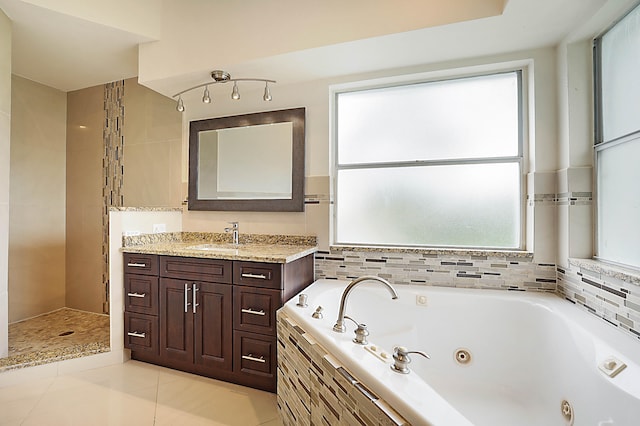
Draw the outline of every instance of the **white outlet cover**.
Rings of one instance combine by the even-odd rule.
[[[166,232],[166,224],[153,224],[153,233],[161,233]]]

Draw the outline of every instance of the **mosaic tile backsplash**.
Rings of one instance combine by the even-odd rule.
[[[571,260],[568,268],[557,267],[558,283],[558,293],[577,306],[601,318],[635,339],[640,340],[640,280],[632,275],[614,273],[616,268],[599,268],[597,262],[591,261]]]
[[[452,287],[513,290],[518,291],[530,290],[556,292],[556,264],[534,263],[530,254],[517,252],[494,252],[434,251],[382,251],[333,248],[329,251],[318,251],[315,258],[316,278],[339,279],[350,280],[363,275],[377,275],[388,280],[393,284],[411,284]]]

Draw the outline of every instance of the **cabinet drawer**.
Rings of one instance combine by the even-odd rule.
[[[282,277],[282,264],[276,263],[266,263],[235,261],[233,265],[234,270],[233,275],[235,284],[259,287],[278,289],[282,289],[281,275]]]
[[[234,329],[243,331],[274,335],[276,330],[276,310],[280,307],[281,295],[281,290],[265,289],[240,286],[234,286],[233,291],[234,308],[233,319]]]
[[[146,254],[124,253],[124,274],[130,274],[153,275],[158,275],[158,255]]]
[[[222,260],[198,258],[178,257],[172,257],[160,256],[160,276],[185,280],[201,281],[223,283],[232,283],[232,262],[228,260]]]
[[[158,318],[154,316],[130,313],[125,312],[124,318],[125,326],[124,334],[125,336],[125,342],[124,346],[129,349],[155,355],[158,354]]]
[[[125,311],[135,313],[154,315],[158,315],[158,277],[141,275],[125,274]]]
[[[234,331],[234,372],[245,375],[252,376],[259,387],[264,388],[268,388],[271,383],[275,389],[276,357],[276,337],[267,336],[239,331]]]

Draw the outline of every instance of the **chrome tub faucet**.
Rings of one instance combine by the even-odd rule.
[[[345,289],[341,298],[337,321],[333,327],[333,331],[343,333],[347,330],[344,324],[346,304],[350,293],[353,289],[355,287],[362,282],[370,280],[377,281],[384,285],[389,291],[391,294],[393,300],[398,298],[397,292],[390,283],[386,280],[377,276],[362,276],[350,282]]]

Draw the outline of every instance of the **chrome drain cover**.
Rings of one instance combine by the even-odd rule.
[[[472,358],[472,356],[469,350],[464,348],[460,348],[456,350],[454,354],[454,358],[457,363],[461,365],[467,365],[471,362]]]

